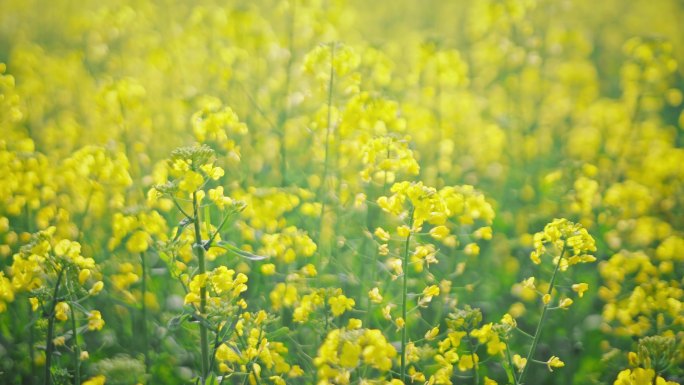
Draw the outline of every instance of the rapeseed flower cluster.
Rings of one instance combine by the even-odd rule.
[[[86,331],[100,331],[105,325],[101,312],[97,310],[87,310],[81,303],[90,297],[98,295],[104,288],[102,277],[93,258],[85,257],[81,254],[81,243],[65,239],[60,239],[55,236],[56,228],[51,227],[32,235],[30,241],[13,256],[13,262],[9,269],[11,281],[2,276],[5,288],[11,290],[11,298],[5,294],[5,299],[13,299],[14,295],[26,293],[34,322],[45,319],[47,324],[41,323],[45,329],[45,377],[49,379],[52,375],[50,364],[58,350],[65,349],[68,340],[69,346],[68,350],[74,354],[71,364],[78,374],[81,363],[81,355],[83,343],[79,341],[79,335]],[[78,319],[79,315],[86,317]]]
[[[392,367],[392,360],[397,355],[397,351],[386,339],[382,332],[377,329],[367,329],[362,327],[360,320],[350,319],[348,327],[333,330],[328,333],[319,349],[318,354],[314,361],[320,374],[318,384],[349,384],[353,380],[362,383],[372,383],[382,379],[382,384],[393,384],[395,382],[385,380]]]

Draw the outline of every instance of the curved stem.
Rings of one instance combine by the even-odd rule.
[[[524,384],[524,378],[527,373],[538,343],[540,338],[542,327],[548,312],[549,308],[549,304],[545,304],[543,308],[541,316],[535,332],[533,341],[527,356],[527,361],[517,381],[518,384]],[[557,263],[550,281],[549,286],[547,293],[549,296],[552,292],[559,268],[565,253],[565,246],[561,252],[561,253]]]
[[[80,219],[80,223],[78,228],[80,229],[84,228],[86,218],[89,212],[94,192],[94,188],[92,185],[89,191],[84,210]]]
[[[76,318],[76,314],[72,305],[70,311],[72,320],[72,324],[73,350],[73,355],[75,363],[74,385],[81,385],[80,378],[80,347],[78,341],[77,325]]]
[[[193,219],[193,217],[191,216],[183,209],[175,198],[176,197],[171,196],[172,201],[176,207],[185,217],[189,219]]]
[[[215,356],[217,350],[220,342],[220,334],[221,330],[217,330],[215,334],[214,342],[213,343],[212,354],[210,358],[209,369],[209,370],[213,370],[213,367],[216,361]]]
[[[292,77],[291,71],[294,61],[294,36],[296,9],[296,1],[291,2],[292,12],[291,11],[288,26],[288,48],[290,55],[287,62],[285,76],[286,76],[284,88],[285,94],[283,98],[284,104],[278,116],[278,132],[280,136],[280,162],[281,184],[282,187],[287,186],[287,172],[286,123],[288,119],[289,111],[288,98],[290,90],[291,77]]]
[[[193,202],[193,212],[194,216],[193,221],[194,222],[195,242],[193,246],[193,250],[198,259],[199,270],[199,274],[206,274],[205,257],[205,250],[202,244],[199,213],[199,203],[197,197],[197,193],[193,192],[192,196]],[[201,366],[201,380],[203,384],[209,373],[209,356],[208,333],[207,328],[201,321],[199,325],[200,329]],[[203,285],[200,289],[200,308],[199,306],[200,315],[204,317],[206,314],[206,287]]]
[[[142,302],[141,306],[142,326],[142,333],[144,349],[143,353],[144,357],[145,369],[145,373],[149,374],[150,361],[149,358],[149,345],[147,323],[147,314],[146,295],[147,289],[146,266],[146,259],[144,253],[140,253],[142,273]]]
[[[35,343],[34,322],[30,322],[28,326],[29,338],[29,352],[31,376],[32,376],[36,373],[35,362],[35,354],[34,349]],[[27,232],[31,233],[33,232],[31,224],[31,210],[28,204],[25,208],[26,226]],[[28,319],[33,320],[34,314],[31,306],[28,306]]]
[[[402,317],[404,321],[401,337],[401,357],[400,378],[403,383],[406,383],[406,354],[407,332],[408,325],[407,318],[407,298],[408,286],[409,252],[409,248],[411,236],[411,232],[410,231],[406,238],[404,247],[403,262],[402,301]],[[413,217],[414,211],[412,207],[409,216],[409,229],[413,228]]]
[[[325,141],[325,152],[324,165],[323,178],[321,182],[321,188],[323,188],[326,182],[328,172],[329,164],[330,142],[330,137],[332,129],[331,125],[332,117],[331,113],[332,105],[333,88],[334,80],[334,62],[335,46],[333,42],[331,45],[330,74],[328,88],[327,111],[327,123]]]
[[[203,246],[205,250],[208,250],[212,245],[217,236],[220,232],[230,216],[228,213],[225,213],[223,218],[221,222],[214,232],[212,234],[208,240]]]
[[[473,345],[469,329],[467,332],[467,338],[470,352],[472,357],[473,365],[473,381],[474,385],[479,385],[479,363],[475,360],[476,352],[475,354],[476,347],[474,346]]]
[[[508,342],[505,342],[506,348],[506,353],[508,364],[509,369],[510,367],[510,373],[507,369],[506,371],[509,379],[509,382],[513,382],[514,385],[518,385],[518,382],[515,373],[515,367],[512,359]]]
[[[34,350],[35,342],[34,326],[33,325],[35,321],[33,317],[35,316],[31,306],[28,306],[28,316],[31,321],[28,326],[29,332],[29,358],[31,362],[30,365],[31,373],[31,378],[35,378],[33,377],[36,372],[35,363],[35,354]]]
[[[324,167],[322,177],[318,191],[318,199],[321,203],[321,211],[319,221],[319,231],[317,244],[319,249],[319,256],[323,251],[322,244],[324,219],[327,202],[327,199],[324,199],[323,194],[326,184],[329,166],[330,139],[332,128],[331,126],[332,118],[331,112],[334,80],[334,59],[335,47],[334,43],[331,43],[330,75],[328,87],[327,110],[327,120],[325,140],[325,144]]]
[[[55,310],[59,289],[63,275],[64,270],[63,268],[59,271],[57,280],[54,288],[52,300],[48,315],[48,327],[46,341],[46,356],[44,385],[50,385],[51,381],[51,368],[52,354],[54,350],[54,341],[53,343],[54,336]]]

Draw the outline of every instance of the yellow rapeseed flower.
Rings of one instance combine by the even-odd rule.
[[[383,299],[383,298],[379,291],[379,288],[375,287],[368,292],[369,299],[374,303],[378,304],[382,303]]]
[[[572,286],[572,290],[576,292],[577,292],[579,297],[582,298],[584,294],[588,289],[588,284],[586,283],[580,283],[576,284],[573,284]]]
[[[517,371],[522,371],[524,367],[525,367],[527,363],[527,359],[520,356],[521,355],[515,354],[513,357],[513,362],[516,367],[519,370]]]
[[[98,376],[93,377],[83,382],[82,385],[104,385],[106,381],[106,377],[102,375],[98,375]]]
[[[58,302],[55,306],[55,318],[60,321],[67,321],[70,310],[70,306],[65,302]]]
[[[88,317],[88,329],[91,330],[101,330],[104,326],[105,323],[101,316],[100,312],[96,310],[93,310],[89,312]]]
[[[551,356],[547,361],[546,364],[550,372],[554,371],[553,370],[552,368],[557,368],[564,367],[565,365],[559,358],[555,356]]]

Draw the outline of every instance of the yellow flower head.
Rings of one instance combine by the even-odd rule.
[[[565,365],[559,358],[555,356],[551,356],[547,362],[546,363],[547,366],[550,372],[554,370],[551,368],[560,368],[565,366]]]
[[[429,340],[433,340],[439,333],[439,327],[437,326],[438,327],[434,327],[427,332],[425,334],[425,339],[429,341]]]
[[[442,240],[448,236],[450,232],[449,228],[443,225],[440,225],[433,228],[429,231],[429,233],[434,239],[438,240]]]
[[[517,327],[517,323],[515,319],[508,313],[507,313],[502,317],[501,322],[502,324],[507,325],[513,328]]]
[[[381,227],[377,227],[374,232],[374,234],[376,237],[382,241],[386,242],[389,241],[391,236],[390,235],[386,230]]]
[[[576,292],[577,292],[579,297],[582,298],[585,292],[587,291],[589,287],[587,283],[580,283],[576,284],[573,284],[572,286],[572,290]]]
[[[478,364],[479,359],[477,355],[478,354],[465,354],[460,356],[460,358],[458,362],[458,367],[460,371],[466,371],[473,368],[474,366]]]
[[[55,318],[60,321],[65,321],[68,319],[68,315],[70,311],[70,306],[65,302],[60,302],[55,305]]]
[[[515,354],[513,357],[513,363],[519,371],[522,371],[524,367],[525,367],[527,363],[527,359],[520,356],[521,355]]]
[[[98,281],[96,282],[95,282],[89,291],[89,294],[92,295],[96,295],[104,288],[104,284],[103,281]]]
[[[559,306],[560,308],[565,309],[569,308],[572,305],[573,301],[572,299],[568,298],[564,298],[564,299],[560,301]]]
[[[269,263],[270,264],[265,264],[260,267],[260,270],[263,275],[268,276],[275,274],[276,270],[276,268],[275,264]]]
[[[88,329],[91,330],[101,330],[104,326],[105,323],[101,316],[100,312],[96,310],[94,310],[89,313],[88,318]]]
[[[82,383],[82,385],[104,385],[106,381],[106,377],[102,375],[98,375],[89,379]]]
[[[395,319],[395,324],[397,328],[397,330],[399,330],[403,329],[405,325],[405,320],[401,317],[399,317]]]
[[[150,241],[149,240],[149,236],[146,232],[142,231],[135,231],[130,237],[126,243],[126,248],[129,252],[134,253],[140,253],[144,252],[148,249]]]
[[[530,277],[524,280],[523,279],[522,286],[525,288],[535,290],[536,288],[534,283],[535,279],[534,277]]]
[[[382,303],[383,299],[382,295],[380,293],[379,288],[375,287],[369,291],[368,294],[369,297],[372,302],[377,304]]]
[[[348,310],[351,310],[355,304],[355,299],[348,298],[344,295],[340,294],[340,295],[333,297],[329,298],[328,303],[334,316],[339,316]]]
[[[29,301],[31,305],[32,311],[34,311],[34,312],[38,310],[40,305],[40,301],[35,297],[31,297],[30,296]]]

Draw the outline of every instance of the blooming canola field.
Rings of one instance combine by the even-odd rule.
[[[494,385],[669,385],[684,384],[684,84],[684,4],[676,0],[542,0],[402,1],[319,0],[79,1],[7,0],[0,2],[0,384],[135,385],[139,384]]]

